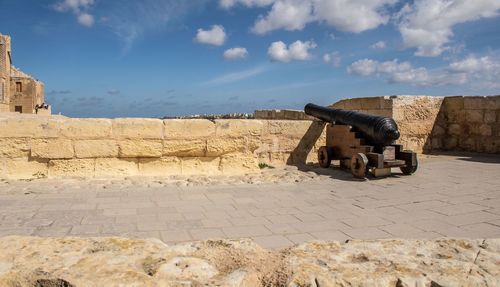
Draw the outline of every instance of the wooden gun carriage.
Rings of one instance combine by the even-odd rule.
[[[399,168],[403,174],[408,175],[413,174],[417,169],[418,165],[416,153],[412,151],[404,150],[402,146],[394,143],[400,135],[396,124],[392,118],[374,116],[352,111],[322,107],[309,103],[305,108],[306,114],[313,116],[328,123],[326,130],[326,146],[322,146],[318,151],[318,161],[321,167],[328,168],[333,160],[339,160],[342,168],[350,169],[354,177],[363,178],[369,171],[374,177],[391,176],[391,168]]]

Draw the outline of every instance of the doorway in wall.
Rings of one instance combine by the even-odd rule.
[[[23,113],[22,112],[22,106],[15,106],[15,112]]]

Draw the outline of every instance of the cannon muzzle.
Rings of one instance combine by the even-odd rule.
[[[358,131],[362,133],[364,137],[374,145],[382,146],[394,144],[394,143],[400,136],[396,122],[391,118],[370,115],[358,112],[339,109],[335,109],[324,107],[310,103],[305,106],[304,110],[306,114],[317,118],[325,122],[349,125],[353,127]]]

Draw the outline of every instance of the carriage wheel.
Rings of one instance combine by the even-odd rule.
[[[331,149],[325,146],[323,146],[319,148],[318,153],[318,161],[320,166],[324,168],[326,168],[330,167],[331,162],[333,158],[333,154],[331,151]]]
[[[418,167],[418,162],[415,158],[415,165],[413,166],[409,165],[401,166],[400,168],[401,172],[405,175],[410,175],[416,172],[416,171]]]
[[[360,153],[353,155],[351,159],[351,173],[352,173],[354,177],[360,178],[364,178],[366,175],[368,168],[368,159],[365,154],[361,153]]]

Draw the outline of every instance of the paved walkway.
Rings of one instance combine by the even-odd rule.
[[[264,246],[270,248],[279,248],[313,239],[332,240],[388,238],[392,237],[409,238],[464,237],[481,238],[500,237],[500,156],[476,156],[441,156],[422,160],[419,171],[414,176],[362,181],[353,180],[349,174],[339,170],[317,170],[325,174],[316,179],[301,183],[192,187],[162,186],[154,182],[123,185],[98,182],[41,180],[40,181],[5,183],[0,184],[0,235],[75,236],[110,236],[155,237],[169,243],[212,238],[232,238],[251,237]]]

